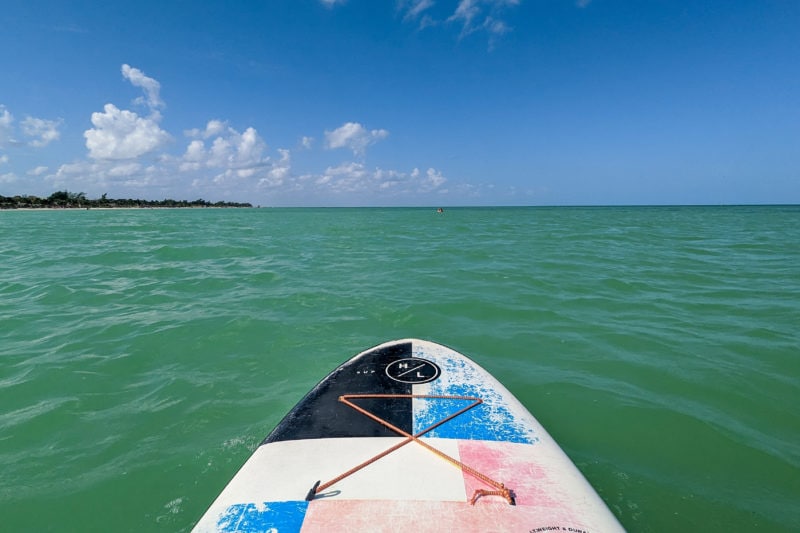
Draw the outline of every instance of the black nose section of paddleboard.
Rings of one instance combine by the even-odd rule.
[[[394,362],[411,357],[412,347],[411,342],[394,344],[369,351],[354,357],[337,368],[318,384],[296,405],[261,444],[278,441],[323,438],[373,437],[397,437],[398,434],[339,401],[340,395],[355,394],[411,394],[412,385],[389,377],[385,368]],[[358,405],[408,433],[413,431],[412,399],[408,398],[395,399],[359,399]]]

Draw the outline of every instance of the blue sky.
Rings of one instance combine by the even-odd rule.
[[[326,0],[153,1],[4,0],[0,18],[0,195],[48,195],[63,188],[90,196],[248,201],[262,205],[534,205],[800,203],[800,2],[789,0]]]

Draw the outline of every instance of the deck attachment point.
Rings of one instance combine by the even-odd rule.
[[[305,498],[306,501],[312,501],[315,497],[317,488],[319,487],[321,480],[318,480],[312,487],[307,494]]]

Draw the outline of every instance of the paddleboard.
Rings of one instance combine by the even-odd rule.
[[[278,424],[219,495],[194,528],[194,532],[215,532],[448,531],[551,532],[603,533],[625,531],[595,491],[544,428],[506,388],[473,360],[447,347],[415,338],[388,342],[362,352],[336,368],[316,386]]]

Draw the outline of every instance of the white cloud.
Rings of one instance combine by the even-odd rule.
[[[248,127],[244,132],[240,132],[220,121],[210,121],[204,130],[194,129],[185,133],[190,136],[201,137],[190,142],[180,160],[178,168],[183,174],[193,174],[193,186],[199,188],[229,189],[234,186],[239,193],[249,190],[278,187],[284,184],[285,180],[291,176],[291,160],[290,151],[286,149],[278,149],[281,158],[276,161],[265,154],[268,148],[266,143],[254,127]]]
[[[236,162],[247,165],[251,165],[261,160],[263,151],[267,148],[266,143],[259,136],[254,128],[248,127],[242,135],[238,138],[238,142],[235,146],[236,153],[235,158]]]
[[[326,147],[330,149],[345,148],[352,150],[355,155],[364,156],[366,147],[388,137],[389,133],[386,129],[368,130],[358,123],[352,122],[348,122],[334,130],[325,132],[326,142]]]
[[[223,167],[228,161],[233,159],[233,143],[228,139],[222,137],[218,137],[213,141],[212,145],[207,153],[207,166],[212,167]]]
[[[365,170],[364,164],[360,163],[353,162],[333,167],[327,168],[323,175],[319,176],[316,181],[316,185],[325,187],[337,192],[359,192],[370,189],[369,185],[372,180],[372,175]]]
[[[521,0],[460,0],[453,14],[447,18],[447,22],[461,24],[461,37],[483,30],[489,35],[490,50],[498,37],[511,31],[511,27],[500,17],[505,8],[518,6]]]
[[[108,169],[107,174],[108,176],[113,178],[122,177],[130,177],[139,174],[143,167],[140,163],[134,162],[128,162],[124,163],[118,164]]]
[[[440,171],[438,171],[433,168],[429,168],[423,176],[417,168],[415,168],[412,173],[412,177],[418,185],[420,192],[426,192],[431,191],[440,187],[445,184],[447,180]]]
[[[45,179],[55,188],[78,188],[87,192],[88,196],[99,195],[112,189],[117,197],[143,194],[152,198],[158,190],[175,184],[170,167],[166,165],[154,165],[146,166],[134,161],[107,160],[81,161],[61,165],[54,174],[47,175]]]
[[[60,138],[60,133],[58,129],[62,122],[61,120],[49,120],[31,117],[27,117],[20,123],[23,136],[31,138],[26,144],[14,138],[14,117],[4,105],[0,104],[0,145],[8,144],[13,145],[20,145],[27,144],[34,147],[43,147]]]
[[[419,29],[450,24],[460,27],[459,36],[463,38],[468,35],[479,32],[488,35],[490,49],[492,49],[499,37],[511,31],[511,27],[504,18],[505,10],[520,5],[520,0],[459,0],[451,14],[443,19],[438,19],[434,13],[436,2],[432,0],[397,0],[398,10],[402,15],[404,22],[418,22]],[[580,4],[588,4],[589,0],[575,0]]]
[[[308,149],[312,148],[314,142],[314,138],[312,137],[307,136],[303,136],[301,140],[301,146],[306,149]]]
[[[205,156],[205,151],[203,142],[199,140],[193,140],[188,146],[184,158],[186,161],[193,162],[198,162],[203,160]]]
[[[58,129],[62,121],[47,120],[38,118],[28,117],[21,122],[22,130],[25,135],[34,139],[29,142],[30,145],[36,147],[43,147],[60,138],[60,133]]]
[[[119,109],[112,104],[105,104],[103,112],[96,112],[92,114],[91,121],[95,127],[84,132],[89,156],[94,159],[126,159],[139,157],[153,151],[167,143],[170,139],[169,134],[160,128],[157,122],[158,116],[151,118],[144,118],[131,111]]]
[[[267,175],[261,178],[258,183],[259,187],[275,187],[282,186],[291,176],[291,158],[290,151],[286,149],[280,149],[276,150],[281,154],[280,160],[274,163],[272,167],[267,173]]]
[[[0,105],[0,144],[4,144],[12,140],[12,124],[14,120],[13,115],[6,109],[4,105]]]
[[[204,133],[204,137],[207,138],[212,137],[210,136],[221,134],[227,127],[226,123],[218,120],[212,120],[208,122],[206,129]]]
[[[189,137],[207,139],[213,136],[221,134],[227,127],[227,123],[219,120],[210,120],[207,124],[205,129],[201,130],[197,128],[192,128],[194,129],[184,131],[184,134]]]
[[[49,167],[45,166],[38,166],[28,171],[27,174],[31,176],[40,176],[46,173]]]
[[[9,162],[9,158],[8,155],[4,154],[2,155],[0,155],[0,164],[5,164]]]
[[[428,193],[438,190],[447,181],[440,171],[430,168],[424,174],[416,168],[409,173],[395,170],[386,170],[378,168],[369,171],[363,163],[351,162],[334,167],[327,168],[323,174],[315,178],[314,183],[317,193],[331,192],[341,194],[408,195],[423,193]]]
[[[473,21],[480,13],[477,0],[460,0],[455,12],[448,19],[448,21],[461,21],[463,28],[463,32],[472,31]]]
[[[207,153],[207,167],[228,167],[243,168],[262,165],[263,161],[263,152],[268,148],[266,144],[254,128],[248,127],[242,134],[232,128],[227,129],[225,137],[219,136],[215,139]],[[199,154],[199,150],[196,146],[195,151]]]
[[[495,36],[504,35],[502,34],[508,33],[511,29],[504,21],[495,19],[492,17],[487,17],[484,22],[483,27],[486,31]]]
[[[320,1],[324,6],[328,7],[332,7],[336,5],[337,4],[344,4],[346,0],[320,0]]]
[[[145,75],[142,71],[127,64],[123,64],[121,70],[123,77],[130,81],[132,85],[142,88],[144,90],[146,98],[139,98],[134,102],[138,104],[144,103],[153,110],[166,106],[160,97],[160,83],[156,80]]]
[[[5,184],[11,184],[17,182],[18,180],[17,176],[13,173],[6,173],[4,174],[0,174],[0,183]]]
[[[133,85],[142,89],[146,95],[135,102],[147,105],[151,112],[149,117],[142,117],[130,110],[121,110],[111,103],[105,104],[103,112],[94,112],[90,119],[95,128],[84,131],[89,157],[95,159],[103,159],[116,160],[137,158],[164,146],[171,138],[169,134],[160,128],[159,123],[161,116],[157,109],[166,106],[160,97],[160,82],[145,75],[142,71],[124,63],[121,67],[122,76]]]
[[[203,142],[199,140],[194,140],[188,145],[183,157],[183,161],[178,168],[182,171],[196,171],[200,169],[204,166],[204,160],[207,159]]]
[[[63,187],[86,189],[86,184],[90,190],[94,187],[92,186],[107,187],[106,174],[110,161],[98,162],[78,161],[76,162],[63,164],[52,174],[45,177],[46,181],[50,182],[52,186],[59,189]]]
[[[400,5],[401,9],[406,9],[404,20],[416,19],[418,17],[424,12],[434,6],[433,0],[410,0],[408,1],[402,1]]]

